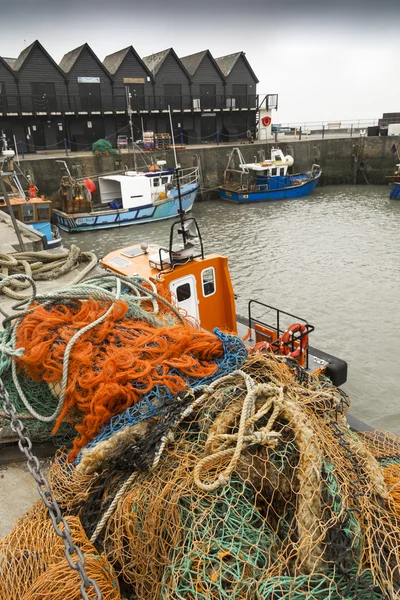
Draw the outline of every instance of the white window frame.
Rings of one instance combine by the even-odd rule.
[[[215,294],[217,290],[215,268],[212,266],[208,266],[210,267],[207,267],[201,271],[201,280],[202,296],[207,299]],[[211,294],[205,295],[204,293],[204,289],[203,274],[204,272],[210,270],[208,269],[212,269],[213,273],[214,285],[214,292]]]

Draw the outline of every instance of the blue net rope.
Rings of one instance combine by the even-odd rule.
[[[126,428],[137,424],[160,413],[166,400],[170,400],[173,396],[166,386],[158,386],[143,397],[138,404],[128,408],[122,413],[111,418],[108,424],[104,426],[100,433],[86,447],[87,449],[92,448],[97,444],[106,440],[116,433]],[[176,374],[183,378],[186,381],[188,388],[196,389],[201,386],[206,385],[242,367],[248,357],[248,353],[245,345],[239,337],[221,332],[218,328],[214,328],[214,334],[221,340],[223,347],[223,356],[219,359],[213,361],[217,366],[216,371],[210,376],[200,379],[192,377],[185,377],[180,371],[176,370]],[[81,461],[82,453],[80,453],[74,464],[77,464]]]

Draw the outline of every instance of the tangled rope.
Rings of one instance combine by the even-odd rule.
[[[17,304],[18,314],[4,319],[5,330],[1,345],[3,370],[11,363],[13,383],[27,411],[42,423],[54,423],[53,433],[57,432],[65,419],[73,424],[78,433],[69,460],[75,460],[81,448],[87,445],[111,418],[137,403],[152,390],[163,390],[161,395],[172,395],[188,387],[189,379],[200,380],[212,375],[219,367],[215,359],[223,358],[223,346],[218,337],[194,328],[172,304],[165,290],[161,293],[154,283],[143,278],[104,275],[54,293],[39,295],[34,291],[30,298]],[[39,412],[30,402],[19,380],[21,371],[35,382],[45,382],[58,401],[52,412]],[[14,277],[28,279],[25,274]],[[0,285],[6,286],[9,280],[4,280]]]
[[[86,276],[96,265],[98,260],[95,254],[91,252],[82,252],[76,245],[71,245],[71,249],[58,252],[38,251],[36,252],[32,251],[7,254],[0,254],[0,282],[7,280],[7,285],[2,286],[1,291],[8,296],[16,300],[23,300],[30,299],[31,295],[20,294],[20,290],[29,288],[31,284],[29,278],[36,280],[51,280],[56,279],[76,268],[81,263],[88,263],[86,267],[77,274],[70,285],[74,285],[83,280]],[[8,276],[22,274],[28,277],[22,280],[18,278],[11,278]]]

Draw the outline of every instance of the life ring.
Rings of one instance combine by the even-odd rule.
[[[306,349],[308,345],[308,339],[309,337],[307,333],[301,339],[300,346],[295,349],[292,352],[289,347],[289,343],[295,333],[299,332],[302,334],[308,331],[306,325],[299,323],[294,323],[287,328],[285,332],[281,335],[279,339],[280,347],[280,354],[288,356],[295,359],[300,357]]]
[[[262,118],[262,122],[263,126],[267,127],[271,125],[272,120],[270,116],[267,115]]]

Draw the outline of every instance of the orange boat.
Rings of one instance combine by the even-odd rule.
[[[279,354],[293,360],[304,373],[326,375],[336,387],[342,385],[347,380],[347,362],[309,346],[309,338],[315,328],[306,320],[256,300],[249,300],[248,305],[248,313],[245,318],[237,315],[235,305],[235,297],[228,266],[228,258],[218,254],[205,254],[201,234],[195,217],[186,218],[182,211],[180,219],[172,224],[168,248],[152,244],[135,245],[111,252],[101,260],[102,267],[125,276],[138,275],[154,282],[162,282],[172,294],[176,305],[197,321],[201,328],[210,331],[217,327],[223,330],[233,332],[241,337],[249,347],[250,352],[259,350]],[[181,236],[181,243],[175,244],[176,233]]]

